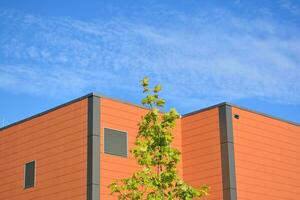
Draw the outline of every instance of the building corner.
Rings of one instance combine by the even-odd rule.
[[[221,158],[222,172],[223,194],[223,200],[237,200],[236,179],[235,165],[234,150],[233,132],[232,119],[232,106],[229,104],[225,103],[221,105],[220,105],[218,109],[219,109],[219,126],[220,136]]]
[[[92,94],[88,98],[88,114],[87,118],[88,122],[87,133],[87,200],[100,200],[100,97]]]

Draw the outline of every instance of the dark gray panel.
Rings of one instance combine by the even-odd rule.
[[[87,137],[88,143],[87,147],[88,151],[87,160],[87,200],[100,200],[100,98],[95,96],[92,96],[88,97],[88,132]]]
[[[223,199],[237,199],[237,196],[236,189],[230,188],[228,189],[223,189]]]
[[[225,143],[229,142],[233,143],[232,118],[231,106],[227,105],[223,105],[219,107],[219,115],[220,129],[221,143]]]
[[[25,173],[24,178],[25,176],[24,186],[25,190],[27,188],[34,187],[35,181],[35,161],[31,161],[33,162],[26,163],[25,166]]]
[[[104,153],[120,156],[127,157],[128,153],[127,154],[128,149],[127,142],[127,133],[122,131],[115,130],[107,128],[105,128],[104,131]]]
[[[235,168],[234,149],[233,132],[232,123],[232,115],[231,106],[226,104],[219,106],[219,121],[220,135],[221,153],[222,171],[223,193],[223,200],[236,200],[237,198],[236,187],[236,177]]]

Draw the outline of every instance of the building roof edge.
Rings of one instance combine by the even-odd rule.
[[[7,125],[0,128],[0,132],[1,131],[8,128],[24,122],[35,118],[43,115],[58,109],[66,106],[79,101],[94,95],[94,93],[89,93],[89,94],[76,98],[67,102],[54,107],[41,112],[34,115],[30,116],[18,121],[12,123]]]
[[[187,113],[183,115],[182,114],[182,118],[196,114],[204,111],[208,110],[225,105],[232,106],[230,107],[235,107],[239,109],[243,110],[257,114],[270,118],[277,120],[294,125],[299,126],[300,126],[300,124],[295,122],[284,119],[271,115],[258,111],[241,106],[228,102],[224,102],[217,104],[207,107],[194,111],[190,112],[191,113]]]
[[[41,116],[50,112],[58,109],[76,102],[92,96],[96,96],[96,97],[109,99],[115,101],[126,104],[138,107],[143,109],[147,109],[147,108],[140,105],[128,102],[123,100],[117,99],[100,94],[98,93],[92,92],[82,96],[74,99],[67,102],[54,107],[46,110],[37,114],[33,115],[18,121],[12,123],[0,128],[0,131],[32,119]],[[187,117],[198,113],[218,107],[225,105],[226,105],[238,108],[243,110],[261,115],[270,118],[288,123],[293,125],[300,126],[298,123],[283,119],[264,113],[247,108],[233,104],[229,102],[223,102],[218,104],[207,107],[188,113],[181,115],[181,118]]]
[[[106,96],[103,95],[95,92],[92,92],[87,94],[69,101],[67,102],[54,107],[41,112],[25,118],[12,123],[2,127],[0,127],[0,131],[24,122],[30,120],[48,113],[58,109],[66,106],[84,99],[89,97],[94,96],[101,98],[104,98],[119,102],[130,105],[145,109],[148,109],[145,107],[132,103],[121,100]]]

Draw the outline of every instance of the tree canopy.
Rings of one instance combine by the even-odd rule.
[[[141,82],[145,96],[142,100],[142,104],[150,110],[141,119],[140,123],[138,125],[139,128],[135,143],[135,147],[130,151],[141,167],[139,171],[137,171],[130,177],[115,181],[109,185],[112,194],[116,194],[119,200],[190,200],[197,197],[202,197],[208,195],[209,188],[207,185],[197,189],[184,182],[179,176],[177,166],[180,161],[180,151],[171,145],[174,137],[172,133],[179,115],[175,108],[170,109],[168,112],[161,112],[161,110],[165,105],[165,100],[159,97],[159,93],[162,89],[161,85],[157,85],[151,89],[149,85],[149,80],[146,76]]]

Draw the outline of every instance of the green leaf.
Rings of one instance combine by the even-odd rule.
[[[162,86],[159,84],[155,86],[153,90],[155,94],[156,93],[157,93],[161,91],[162,90]]]
[[[150,86],[149,85],[149,78],[148,77],[144,77],[141,81],[141,85],[144,87]]]

